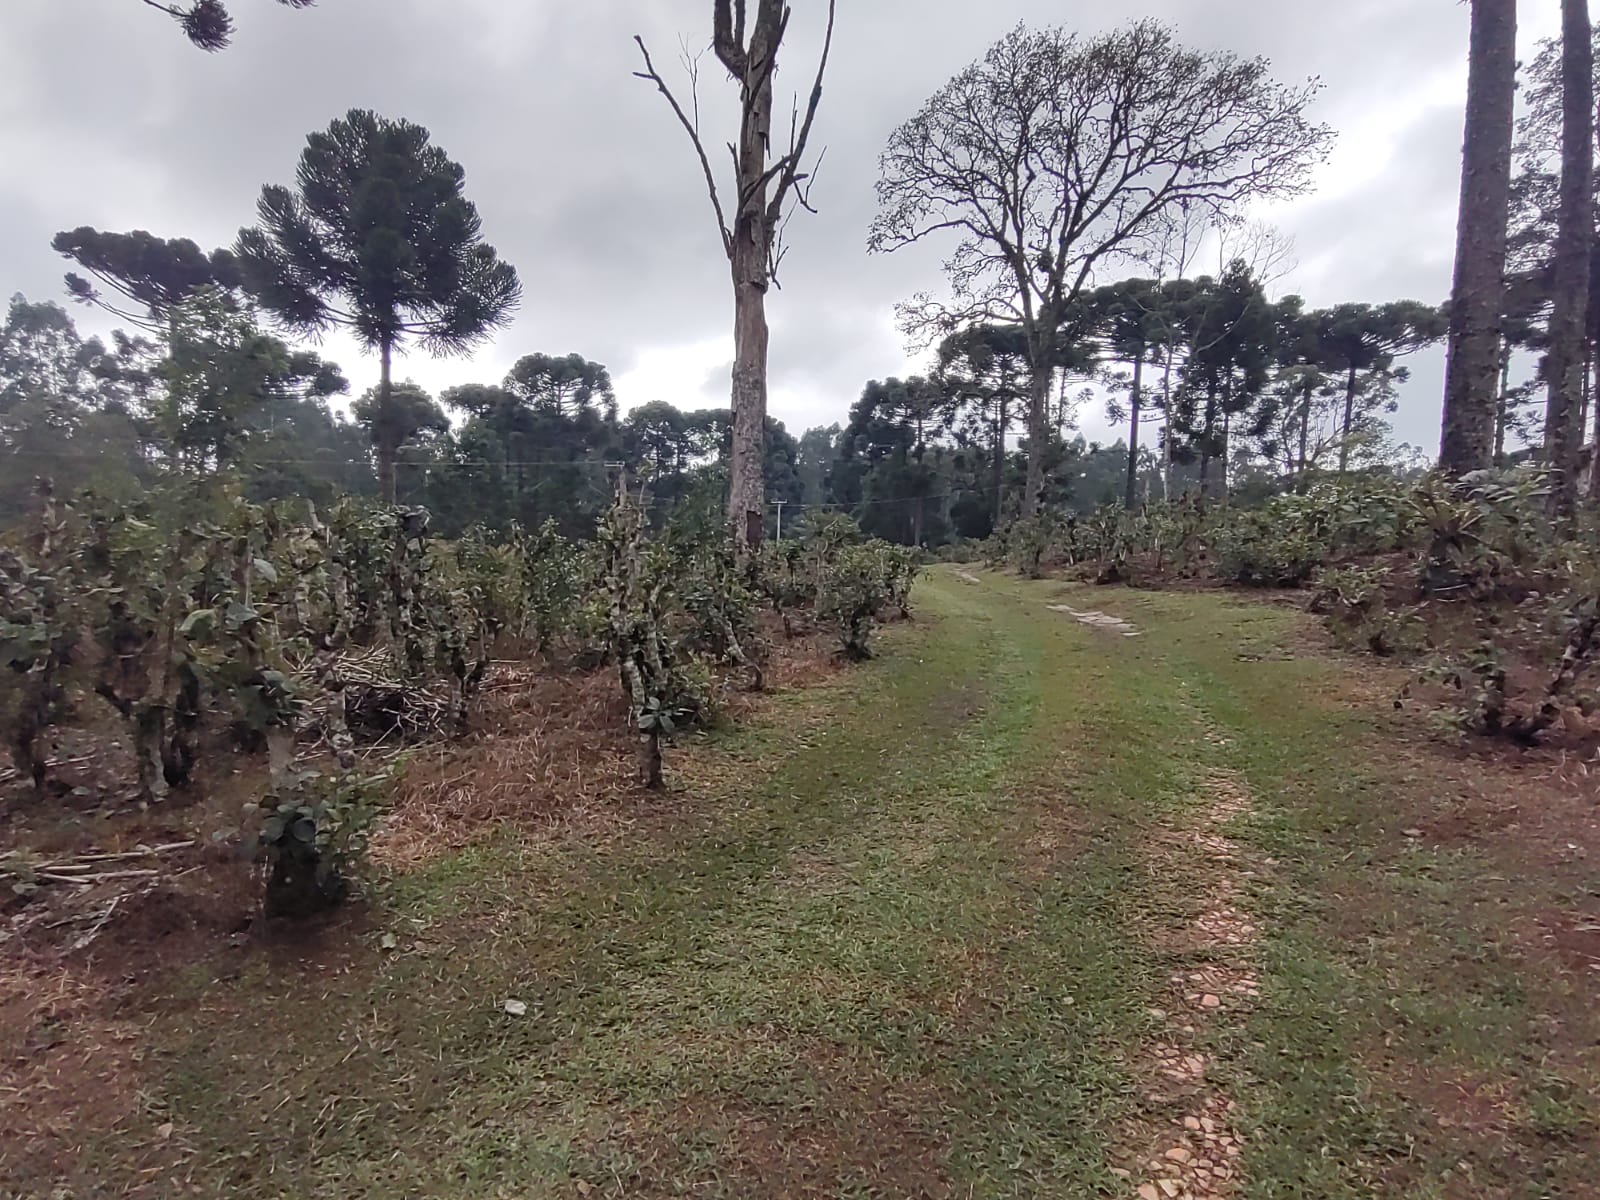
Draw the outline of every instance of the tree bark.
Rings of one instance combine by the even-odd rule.
[[[768,203],[768,158],[776,56],[784,25],[783,6],[775,0],[762,0],[747,49],[734,44],[743,33],[743,4],[731,40],[724,21],[727,5],[717,5],[716,46],[724,64],[741,66],[741,122],[736,169],[737,188],[729,251],[734,291],[734,332],[735,352],[732,381],[733,443],[730,467],[729,522],[741,554],[753,553],[759,546],[764,528],[764,473],[767,401],[768,329],[765,302],[772,271],[773,242],[776,233]]]
[[[766,283],[765,249],[746,243],[736,245],[734,258],[735,356],[732,378],[733,435],[728,518],[738,547],[747,554],[759,547],[764,527],[764,474],[767,397],[768,324],[765,311]]]
[[[1495,402],[1496,364],[1501,334],[1516,76],[1516,0],[1472,0],[1470,64],[1455,271],[1451,301],[1440,466],[1447,473],[1458,475],[1487,467],[1491,464]]]
[[[1136,507],[1137,489],[1137,471],[1143,356],[1142,351],[1135,360],[1130,398],[1130,429],[1125,497],[1125,509],[1131,511]]]
[[[1163,369],[1163,396],[1162,403],[1165,420],[1164,427],[1161,480],[1162,484],[1162,498],[1165,503],[1171,499],[1171,478],[1174,459],[1174,417],[1172,403],[1172,377],[1174,365],[1175,348],[1169,344]]]
[[[1594,425],[1588,460],[1587,497],[1590,508],[1600,508],[1600,399],[1590,404],[1594,417]],[[1591,389],[1600,385],[1600,364],[1596,363],[1596,341],[1592,336],[1587,355],[1591,373]],[[1595,306],[1591,304],[1591,324],[1596,320]],[[1591,281],[1594,276],[1594,269],[1591,265]]]
[[[1314,384],[1308,382],[1304,388],[1300,418],[1297,461],[1295,480],[1295,489],[1297,493],[1304,493],[1308,466],[1308,454],[1309,428]]]
[[[380,496],[383,503],[393,505],[397,502],[396,469],[397,447],[394,440],[395,426],[392,398],[392,341],[385,339],[380,346],[380,378],[377,411],[374,418],[374,441]]]
[[[1563,32],[1562,43],[1563,115],[1561,196],[1554,262],[1554,294],[1550,321],[1549,384],[1544,445],[1551,476],[1550,509],[1558,519],[1569,519],[1576,509],[1578,461],[1583,429],[1581,416],[1590,267],[1590,247],[1593,235],[1594,101],[1592,42],[1587,0],[1562,0]]]
[[[638,763],[641,787],[651,791],[659,791],[664,789],[663,762],[659,732],[651,731],[640,735]]]
[[[1586,336],[1583,344],[1581,374],[1582,383],[1576,428],[1580,447],[1587,444],[1592,395],[1593,369],[1592,346]]]
[[[1493,465],[1498,469],[1504,465],[1505,436],[1509,417],[1509,383],[1512,350],[1509,343],[1502,339],[1502,347],[1494,433]]]
[[[996,420],[994,442],[993,480],[994,508],[993,529],[998,530],[1003,522],[1005,473],[1005,437],[1008,413],[1008,397],[1002,389],[996,396]]]
[[[1213,494],[1212,471],[1212,463],[1214,456],[1214,439],[1217,396],[1214,386],[1208,392],[1203,422],[1202,447],[1199,464],[1200,468],[1199,493],[1204,498],[1209,498]]]
[[[1040,352],[1033,355],[1030,402],[1028,421],[1029,446],[1023,516],[1030,517],[1037,515],[1040,510],[1045,477],[1044,456],[1048,441],[1050,401],[1054,371],[1053,363]]]
[[[1221,452],[1218,456],[1220,495],[1225,501],[1230,493],[1231,415],[1231,411],[1224,411],[1223,420]]]
[[[1341,440],[1338,471],[1341,477],[1347,472],[1350,454],[1350,440],[1353,424],[1354,406],[1357,387],[1357,368],[1352,365],[1348,368],[1346,390],[1341,431]]]

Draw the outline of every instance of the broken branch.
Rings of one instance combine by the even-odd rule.
[[[717,224],[718,232],[725,252],[731,259],[733,251],[732,236],[722,207],[713,172],[696,124],[692,122],[682,106],[655,68],[643,36],[636,35],[634,39],[639,47],[645,63],[645,70],[633,72],[636,77],[652,82],[667,100],[679,122],[689,136],[700,162]],[[698,112],[697,94],[695,104]]]

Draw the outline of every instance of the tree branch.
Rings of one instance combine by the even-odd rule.
[[[824,77],[831,51],[836,15],[836,0],[829,0],[828,15],[823,48],[807,105],[805,117],[797,135],[792,133],[790,151],[779,161],[783,166],[776,195],[768,209],[775,222],[787,192],[795,186],[801,161],[804,156],[822,95]]]
[[[747,57],[745,49],[746,0],[716,0],[714,10],[714,33],[713,48],[718,58],[730,73],[742,81],[747,69]]]
[[[642,36],[636,35],[634,39],[640,48],[646,70],[633,72],[635,76],[653,83],[668,102],[680,124],[688,135],[700,162],[715,216],[718,232],[725,253],[731,260],[733,253],[733,238],[726,219],[712,169],[698,129],[697,121],[692,121],[682,106],[654,67],[652,59]],[[719,22],[727,6],[727,0],[719,0],[718,9]],[[743,19],[743,2],[739,0],[740,23]],[[698,114],[697,84],[694,103]],[[691,72],[692,82],[696,76]]]

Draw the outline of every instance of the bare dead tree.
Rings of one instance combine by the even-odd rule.
[[[902,308],[903,324],[935,333],[975,321],[1016,322],[1026,330],[1033,380],[1029,422],[1030,453],[1024,513],[1036,512],[1042,488],[1050,387],[1061,343],[1058,333],[1100,267],[1151,259],[1185,205],[1193,212],[1232,213],[1257,200],[1305,192],[1312,164],[1325,157],[1332,131],[1307,119],[1306,112],[1321,86],[1315,79],[1290,87],[1273,81],[1266,60],[1185,50],[1161,22],[1142,21],[1088,41],[1059,28],[1034,32],[1020,25],[932,97],[918,114],[893,134],[881,158],[880,211],[868,237],[871,250],[892,251],[946,232],[961,238],[945,267],[955,302],[942,305],[925,296]]]
[[[1299,266],[1294,238],[1268,222],[1253,220],[1226,223],[1215,229],[1216,245],[1217,277],[1221,276],[1232,262],[1243,261],[1251,273],[1269,293],[1274,285],[1293,273]]]
[[[740,88],[740,125],[737,141],[727,144],[733,162],[734,186],[725,205],[700,127],[697,58],[687,59],[691,100],[687,110],[657,71],[643,37],[636,37],[645,67],[634,75],[655,84],[688,135],[702,169],[722,248],[730,263],[734,296],[734,360],[731,391],[733,433],[728,517],[742,554],[760,545],[765,507],[763,482],[767,403],[768,325],[765,304],[786,253],[783,232],[796,207],[812,211],[810,187],[817,165],[803,166],[822,92],[834,29],[835,0],[829,0],[823,45],[813,83],[802,112],[798,97],[791,110],[787,149],[772,158],[773,80],[792,10],[784,0],[756,0],[754,23],[748,23],[747,0],[713,0],[713,52]]]

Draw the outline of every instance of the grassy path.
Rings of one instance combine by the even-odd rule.
[[[784,698],[769,723],[703,751],[695,773],[719,777],[618,838],[474,851],[394,884],[386,905],[397,948],[367,947],[318,974],[261,962],[223,977],[207,972],[150,1015],[149,1115],[182,1150],[183,1170],[112,1194],[334,1197],[751,1196],[1133,1197],[1153,1138],[1194,1110],[1189,1097],[1149,1087],[1152,1050],[1176,1035],[1206,1057],[1206,1087],[1233,1098],[1243,1163],[1220,1194],[1260,1197],[1576,1196],[1587,1165],[1585,1079],[1535,1049],[1544,999],[1498,928],[1516,912],[1462,913],[1457,900],[1487,868],[1459,855],[1392,857],[1394,810],[1379,802],[1382,733],[1339,690],[1341,666],[1284,652],[1299,618],[1214,597],[1075,590],[936,569],[920,588],[920,622],[883,632],[879,660],[826,690]],[[1181,937],[1216,904],[1205,861],[1161,852],[1172,832],[1213,824],[1240,861],[1229,903],[1248,918],[1260,995],[1173,1031],[1190,975],[1230,958]],[[1432,1135],[1393,1067],[1402,1058],[1441,1078],[1501,1079],[1517,1096],[1500,1137]],[[114,1178],[134,1156],[127,1140],[84,1147],[84,1177]],[[1129,638],[1048,606],[1104,609],[1141,631]],[[1250,804],[1218,804],[1219,778],[1249,794]]]

